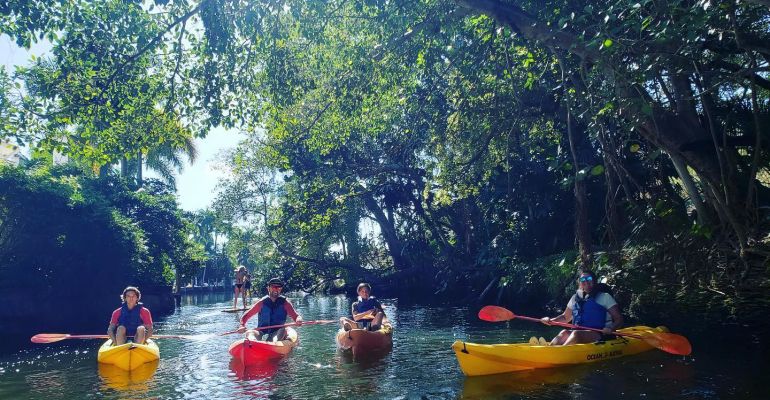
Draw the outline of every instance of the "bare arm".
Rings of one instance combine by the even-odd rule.
[[[612,325],[611,330],[613,331],[618,329],[623,326],[624,321],[618,305],[617,304],[608,309],[608,312],[612,318]]]
[[[563,322],[568,323],[572,321],[572,311],[569,306],[565,308],[564,312],[553,318],[545,317],[540,320],[547,325],[551,325],[551,322]]]
[[[111,323],[108,327],[107,334],[112,341],[114,343],[116,339],[115,336],[115,331],[117,327],[117,325]]]

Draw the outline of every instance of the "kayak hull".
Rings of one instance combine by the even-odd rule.
[[[287,340],[270,342],[262,341],[253,341],[246,339],[242,339],[232,343],[229,348],[229,353],[235,358],[240,359],[244,366],[249,366],[254,365],[263,360],[278,358],[288,355],[299,343],[297,331],[290,327],[286,327]]]
[[[524,344],[495,344],[489,345],[455,341],[452,346],[463,373],[468,376],[477,376],[564,366],[597,362],[601,361],[640,353],[654,349],[651,345],[640,339],[625,337],[617,337],[616,339],[594,343],[565,346],[547,346]],[[669,331],[664,327],[652,328],[644,326],[636,326],[618,330],[624,333],[658,333]]]
[[[117,346],[112,346],[112,340],[108,339],[99,349],[97,358],[99,363],[110,364],[127,371],[135,370],[142,365],[154,361],[159,360],[159,347],[154,341],[149,338],[145,344],[138,344],[130,342]]]
[[[359,357],[371,353],[378,353],[389,350],[392,346],[393,326],[385,321],[379,330],[375,331],[370,331],[363,329],[352,329],[348,332],[341,328],[336,335],[336,342],[339,349],[352,352],[354,356]]]

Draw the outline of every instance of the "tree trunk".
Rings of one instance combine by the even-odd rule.
[[[684,188],[691,200],[696,211],[698,223],[700,225],[706,225],[710,219],[708,212],[694,181],[682,159],[680,156],[668,154],[683,184]]]
[[[398,237],[397,232],[392,219],[388,218],[373,196],[371,192],[366,192],[361,196],[367,208],[375,217],[387,246],[395,267],[398,270],[403,270],[411,268],[410,263],[404,253],[404,245]]]

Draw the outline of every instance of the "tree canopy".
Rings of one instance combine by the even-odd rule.
[[[393,0],[319,1],[281,0],[254,2],[225,0],[132,2],[69,2],[14,1],[0,8],[0,29],[24,46],[41,37],[54,43],[52,55],[1,79],[2,136],[70,153],[99,166],[144,153],[165,142],[179,145],[214,126],[238,127],[250,136],[229,158],[230,171],[216,205],[221,219],[246,223],[234,252],[258,248],[265,268],[279,268],[306,289],[343,279],[379,279],[384,286],[429,287],[431,293],[448,293],[471,285],[479,297],[523,291],[535,275],[550,273],[550,295],[566,286],[573,265],[598,269],[626,287],[630,304],[646,304],[654,295],[697,300],[714,293],[733,299],[753,297],[770,283],[767,274],[768,137],[770,81],[770,6],[763,0],[730,2],[634,1]],[[548,257],[576,249],[564,264]]]

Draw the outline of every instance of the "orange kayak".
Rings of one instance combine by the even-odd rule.
[[[375,331],[370,331],[363,329],[353,329],[349,331],[342,329],[339,330],[336,337],[337,346],[343,350],[351,350],[354,356],[361,356],[369,353],[382,352],[390,349],[392,345],[392,339],[393,329],[392,325],[385,321],[379,330]]]
[[[254,365],[263,360],[282,357],[290,353],[292,349],[298,345],[298,336],[297,331],[289,327],[286,329],[287,339],[280,341],[253,341],[246,339],[241,339],[231,344],[229,348],[229,353],[234,357],[241,360],[244,366]]]

